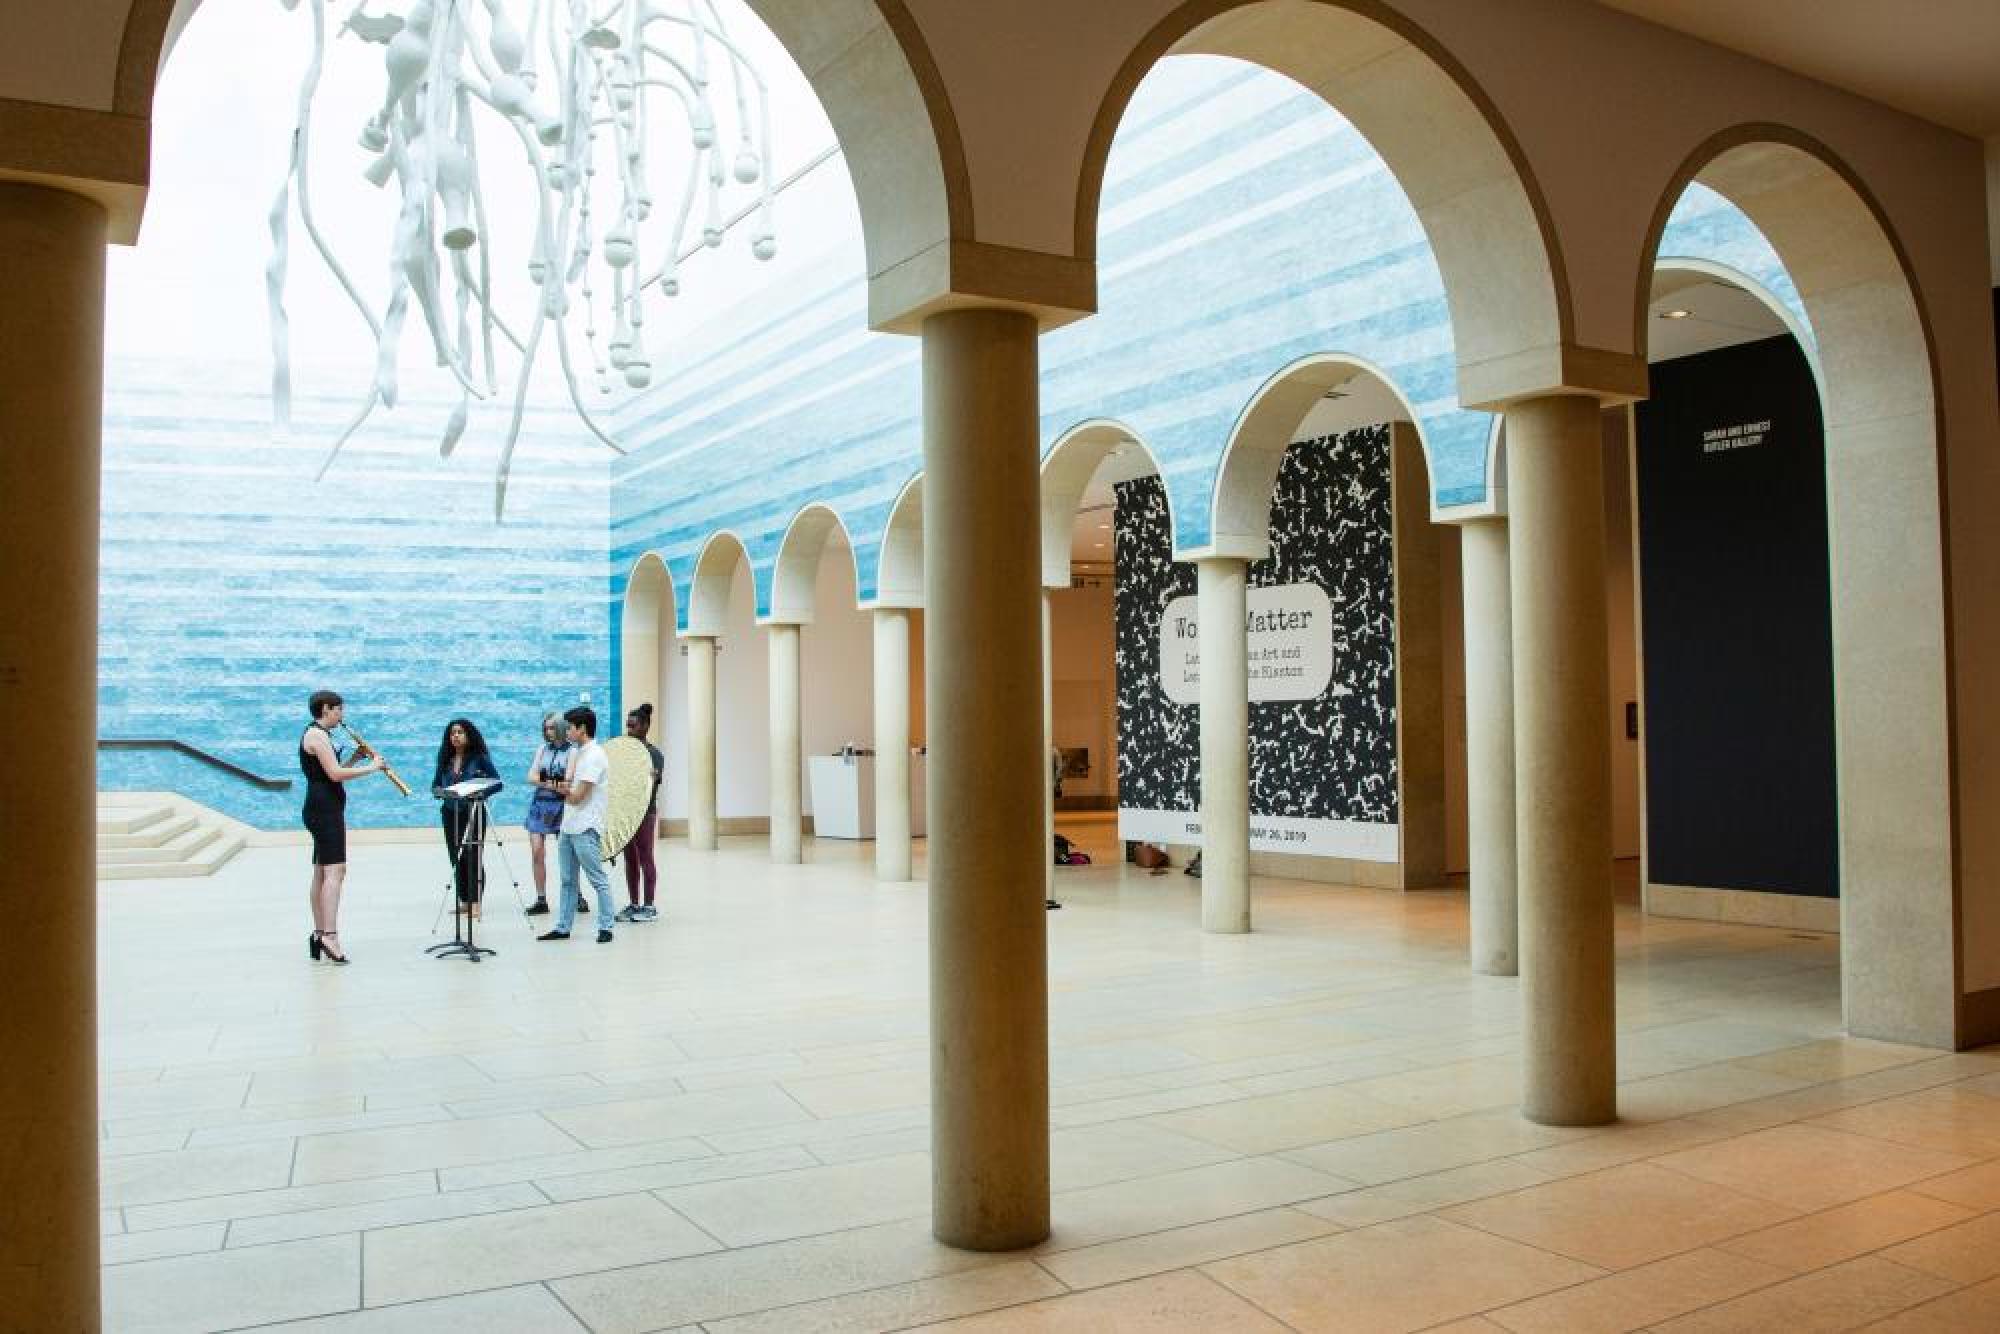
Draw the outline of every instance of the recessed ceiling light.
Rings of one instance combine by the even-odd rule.
[[[1687,308],[1675,308],[1660,313],[1659,318],[1670,320],[1676,320],[1688,318],[1693,313]]]

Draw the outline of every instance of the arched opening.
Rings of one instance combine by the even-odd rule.
[[[1436,888],[1465,867],[1463,667],[1456,530],[1433,522],[1434,494],[1426,435],[1406,394],[1382,369],[1360,358],[1316,352],[1271,374],[1243,408],[1216,471],[1210,546],[1198,554],[1246,560],[1252,626],[1298,617],[1298,631],[1251,632],[1250,782],[1253,871],[1297,879],[1404,889]],[[1327,671],[1289,675],[1294,651],[1304,663],[1323,653]],[[1326,639],[1310,628],[1324,618]]]
[[[1388,10],[1306,0],[1200,0],[1181,6],[1152,31],[1121,70],[1098,114],[1078,196],[1077,239],[1080,253],[1096,254],[1101,185],[1115,132],[1135,89],[1163,56],[1225,55],[1281,73],[1314,92],[1349,121],[1388,166],[1416,214],[1443,277],[1441,297],[1449,305],[1458,398],[1465,403],[1487,403],[1576,381],[1594,371],[1617,378],[1631,369],[1602,364],[1586,370],[1572,343],[1561,259],[1535,182],[1518,147],[1471,76],[1418,28]],[[1464,479],[1477,490],[1483,478]]]
[[[798,625],[800,666],[799,737],[803,765],[803,814],[815,840],[816,856],[832,851],[835,841],[872,839],[874,835],[872,777],[855,758],[873,745],[872,638],[869,615],[858,607],[855,550],[844,520],[827,504],[811,504],[798,511],[788,526],[773,561],[770,608],[761,625]]]
[[[1645,860],[1639,882],[1648,913],[1837,933],[1839,925],[1825,449],[1816,349],[1804,320],[1777,293],[1736,267],[1678,255],[1670,232],[1655,270],[1649,314],[1652,395],[1633,411],[1630,552],[1636,576],[1639,692],[1622,697],[1616,688],[1622,652],[1613,604],[1614,698],[1639,699]]]
[[[1146,580],[1192,578],[1192,568],[1173,565],[1171,507],[1155,454],[1128,425],[1117,421],[1093,418],[1059,434],[1042,461],[1040,540],[1045,623],[1045,719],[1050,747],[1052,824],[1055,833],[1099,862],[1118,859],[1121,839],[1188,846],[1186,832],[1167,828],[1180,806],[1166,793],[1166,774],[1127,767],[1132,749],[1122,742],[1120,691],[1144,687],[1127,659],[1128,645],[1142,632],[1121,624],[1117,588],[1119,572],[1146,571]],[[1190,845],[1173,854],[1183,863],[1194,854]],[[1060,898],[1060,875],[1051,887]]]
[[[677,617],[672,582],[665,565],[658,555],[650,552],[640,558],[627,580],[622,602],[619,641],[619,691],[617,711],[622,716],[643,702],[651,703],[664,721],[671,696],[669,666]]]
[[[689,580],[682,637],[713,640],[715,812],[719,834],[760,834],[768,828],[769,782],[768,750],[765,739],[768,704],[768,654],[757,624],[755,583],[747,551],[736,534],[725,530],[709,537],[701,547]],[[685,774],[688,760],[684,747],[668,747],[671,789],[675,774]]]
[[[1958,979],[1936,962],[1957,950],[1959,904],[1953,875],[1952,776],[1938,424],[1931,351],[1923,317],[1896,243],[1872,205],[1830,151],[1781,130],[1757,126],[1718,137],[1694,152],[1663,198],[1646,255],[1655,259],[1672,209],[1691,180],[1738,207],[1770,244],[1795,290],[1816,346],[1824,427],[1835,810],[1845,1020],[1854,1035],[1951,1046],[1956,1032]],[[1647,348],[1655,338],[1649,291],[1641,289],[1638,344]],[[1969,989],[2000,980],[1966,978]]]

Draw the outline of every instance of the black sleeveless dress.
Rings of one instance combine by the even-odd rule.
[[[327,775],[320,761],[305,747],[302,733],[299,748],[300,766],[306,782],[306,792],[302,812],[303,824],[313,837],[313,865],[332,865],[346,863],[344,810],[345,804],[344,786]]]

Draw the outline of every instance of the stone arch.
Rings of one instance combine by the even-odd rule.
[[[710,536],[702,545],[691,579],[682,634],[688,636],[721,637],[727,624],[731,588],[738,566],[751,570],[747,547],[734,531],[723,529]]]
[[[1358,378],[1368,376],[1389,390],[1415,428],[1428,479],[1431,467],[1427,445],[1414,408],[1390,376],[1379,367],[1363,359],[1337,353],[1322,353],[1300,358],[1275,373],[1260,386],[1237,418],[1217,469],[1211,501],[1211,535],[1208,547],[1182,557],[1221,556],[1257,561],[1268,556],[1273,489],[1283,460],[1301,422],[1319,399]]]
[[[1154,64],[1171,53],[1231,56],[1271,69],[1312,90],[1355,126],[1387,163],[1420,219],[1442,273],[1453,326],[1460,401],[1481,406],[1582,381],[1612,380],[1622,387],[1633,373],[1623,356],[1573,346],[1570,301],[1556,232],[1525,155],[1489,97],[1443,46],[1398,13],[1374,0],[1186,0],[1148,33],[1113,79],[1093,124],[1078,189],[1074,242],[1077,255],[1094,258],[1101,187],[1113,136],[1135,87]]]
[[[1825,430],[1828,540],[1833,629],[1838,846],[1841,884],[1843,998],[1849,1030],[1857,1035],[1951,1046],[1958,979],[1935,962],[1955,952],[1957,901],[1946,563],[1936,369],[1929,325],[1906,257],[1880,206],[1831,149],[1785,127],[1751,124],[1720,133],[1695,149],[1663,189],[1644,251],[1643,279],[1635,293],[1635,339],[1642,356],[1647,348],[1651,277],[1668,214],[1690,182],[1698,181],[1733,203],[1768,239],[1798,291],[1816,349]]]
[[[923,475],[919,472],[906,482],[891,508],[878,549],[876,595],[871,605],[875,607],[919,609],[924,606],[924,566],[922,497]]]
[[[1073,524],[1084,493],[1102,462],[1118,448],[1137,447],[1151,464],[1153,475],[1165,477],[1157,456],[1131,428],[1116,420],[1099,418],[1078,423],[1059,435],[1045,456],[1041,468],[1040,505],[1041,583],[1048,588],[1070,587]],[[1173,512],[1171,488],[1167,495],[1170,519]]]
[[[870,322],[885,324],[939,293],[927,290],[924,258],[973,233],[972,192],[957,120],[922,32],[902,0],[746,0],[748,6],[792,56],[825,110],[848,165],[861,218],[871,287]],[[149,122],[159,71],[202,0],[131,0],[117,61],[116,110]]]
[[[844,521],[829,505],[814,501],[801,508],[788,525],[778,547],[773,566],[770,611],[759,620],[765,624],[805,624],[813,621],[816,609],[816,589],[821,560],[829,540],[837,532],[854,568],[857,586],[859,571],[852,538]]]
[[[621,610],[619,644],[619,710],[626,713],[638,702],[650,702],[663,713],[668,661],[663,647],[677,623],[674,583],[663,559],[651,550],[638,557],[626,582]]]

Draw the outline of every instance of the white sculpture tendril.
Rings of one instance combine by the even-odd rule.
[[[408,0],[403,13],[370,13],[360,0],[339,31],[381,48],[386,77],[383,100],[360,131],[364,179],[400,195],[389,255],[390,289],[379,314],[364,298],[316,223],[309,184],[312,112],[328,47],[327,0],[305,0],[313,21],[311,57],[301,83],[288,171],[269,214],[273,246],[266,273],[272,335],[274,418],[281,433],[290,426],[291,376],[285,293],[292,207],[315,249],[367,325],[375,347],[373,379],[355,416],[335,440],[317,474],[321,477],[377,406],[396,406],[399,339],[414,304],[439,364],[457,380],[461,394],[439,444],[448,458],[466,427],[471,402],[500,396],[495,333],[519,353],[510,417],[495,476],[495,520],[503,515],[508,477],[538,350],[551,323],[571,403],[587,428],[611,449],[624,452],[585,404],[566,323],[580,307],[588,363],[601,395],[613,392],[612,374],[634,391],[652,383],[642,298],[649,287],[670,298],[679,291],[679,262],[700,246],[719,246],[732,223],[755,214],[749,246],[759,260],[775,255],[768,89],[710,0]],[[497,127],[523,153],[533,184],[534,237],[523,267],[533,303],[519,332],[498,312],[489,235],[477,130]],[[658,225],[648,168],[655,122],[677,118],[692,152],[669,227]],[[717,63],[725,67],[736,134],[734,153],[725,152],[711,88]],[[722,199],[732,184],[757,188],[753,202],[725,220]],[[609,342],[598,350],[599,293],[606,285]],[[704,210],[697,244],[686,233],[698,198]]]

